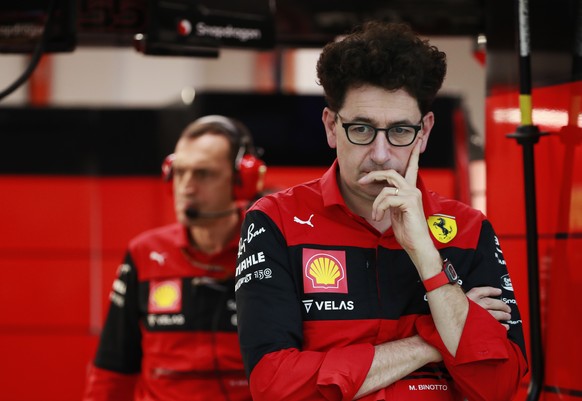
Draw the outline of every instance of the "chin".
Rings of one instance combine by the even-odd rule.
[[[187,216],[184,209],[176,212],[176,217],[178,222],[184,225],[190,225],[191,223],[191,221]]]
[[[357,195],[358,193],[360,197],[370,200],[374,200],[379,194],[383,187],[382,185],[367,185],[365,186],[357,186],[354,188]]]

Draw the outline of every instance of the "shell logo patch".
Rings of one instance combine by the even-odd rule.
[[[428,217],[427,222],[430,230],[434,237],[438,241],[442,243],[448,243],[456,236],[457,232],[457,226],[456,221],[454,216],[450,216],[442,214],[437,214]]]
[[[316,293],[320,292],[337,293],[348,293],[345,257],[345,251],[323,250],[310,249],[306,248],[303,251],[303,275],[304,293]]]
[[[153,313],[175,313],[180,311],[182,302],[181,279],[170,279],[172,280],[154,281],[150,281],[150,290],[148,304],[148,312]]]

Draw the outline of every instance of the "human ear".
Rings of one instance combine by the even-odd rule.
[[[338,114],[327,107],[325,107],[322,114],[322,119],[326,133],[328,145],[332,149],[337,147],[337,138],[335,130],[336,122],[336,115]]]
[[[420,153],[423,153],[425,151],[431,131],[434,125],[435,120],[434,119],[434,114],[433,112],[429,112],[423,117],[422,132],[422,142],[421,146]]]

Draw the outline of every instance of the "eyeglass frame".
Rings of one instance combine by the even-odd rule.
[[[423,122],[424,116],[422,116],[418,124],[395,124],[385,128],[378,128],[366,123],[346,122],[348,123],[343,122],[343,117],[337,111],[336,114],[342,122],[341,125],[344,129],[347,138],[350,143],[357,145],[365,146],[373,143],[376,138],[379,131],[385,131],[385,135],[387,140],[391,146],[400,147],[405,147],[409,146],[413,144],[419,132],[423,127]],[[414,135],[409,143],[405,145],[395,144],[391,142],[389,134],[389,130],[400,127],[414,128],[415,132]],[[365,143],[358,143],[351,140],[348,130],[351,126],[355,126],[357,125],[361,125],[369,127],[374,130],[374,134],[369,142]]]

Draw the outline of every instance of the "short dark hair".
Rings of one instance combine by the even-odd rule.
[[[233,168],[236,169],[236,159],[240,156],[240,152],[255,154],[256,152],[253,143],[252,137],[247,127],[240,121],[233,118],[220,115],[208,115],[199,118],[188,125],[182,132],[180,139],[187,138],[193,139],[208,133],[212,133],[224,136],[229,141],[230,147],[230,158]]]
[[[368,84],[390,90],[404,89],[417,100],[422,116],[428,112],[446,74],[446,55],[426,40],[422,40],[408,25],[401,23],[388,23],[377,21],[370,21],[357,28],[340,41],[328,43],[323,49],[317,64],[317,74],[320,84],[323,88],[328,106],[334,111],[339,111],[343,105],[347,90]]]

